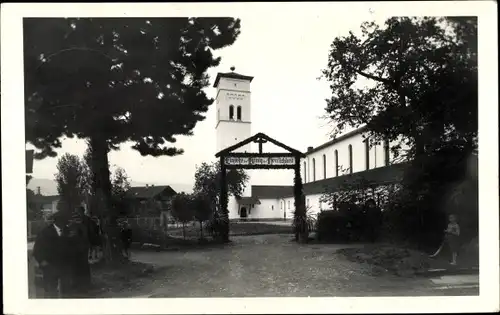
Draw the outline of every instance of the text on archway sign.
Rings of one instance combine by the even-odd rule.
[[[294,157],[226,157],[224,161],[226,165],[243,165],[241,166],[250,165],[273,165],[277,166],[286,165],[294,165],[296,162]]]

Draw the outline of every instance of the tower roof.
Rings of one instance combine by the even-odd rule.
[[[251,82],[253,79],[253,77],[240,74],[234,72],[230,72],[222,73],[219,72],[216,77],[213,87],[217,87],[221,78],[229,78],[236,79],[247,80]]]

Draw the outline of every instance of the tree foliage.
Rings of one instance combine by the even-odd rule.
[[[428,243],[435,243],[438,234],[442,234],[446,211],[444,206],[447,202],[450,187],[466,180],[467,161],[474,157],[474,153],[477,149],[478,109],[477,78],[477,17],[436,18],[432,17],[418,18],[389,18],[382,27],[370,22],[361,25],[361,36],[351,33],[347,36],[336,38],[331,45],[327,66],[322,75],[330,84],[332,95],[327,101],[326,116],[335,123],[333,134],[338,134],[348,127],[367,126],[367,133],[374,144],[385,140],[396,141],[403,139],[410,149],[405,153],[411,161],[402,181],[402,186],[393,197],[391,208],[401,209],[397,213],[402,214],[396,222],[407,235]],[[361,79],[369,84],[360,88]]]
[[[58,193],[61,201],[61,208],[60,210],[72,212],[85,201],[86,180],[84,175],[85,163],[77,156],[66,153],[58,160],[57,167],[58,172],[54,175],[56,180]]]
[[[210,83],[206,70],[219,64],[221,58],[213,56],[213,51],[233,44],[240,32],[240,21],[232,18],[29,18],[24,20],[24,48],[26,139],[39,150],[34,154],[37,159],[56,155],[54,149],[61,147],[61,137],[88,139],[93,152],[92,157],[93,185],[94,193],[103,195],[104,201],[109,206],[111,195],[111,186],[107,155],[110,150],[118,149],[121,143],[132,142],[132,148],[142,155],[160,156],[164,155],[171,156],[182,154],[183,150],[174,146],[177,135],[191,135],[196,123],[205,119],[204,114],[212,103],[203,90]]]
[[[128,213],[128,203],[126,199],[126,195],[131,186],[130,187],[130,182],[128,176],[126,172],[122,167],[117,167],[113,175],[112,182],[112,194],[113,206],[117,208],[119,214],[124,214]]]
[[[194,218],[199,222],[200,228],[200,239],[203,239],[203,223],[211,218],[213,211],[210,200],[205,195],[201,194],[194,194],[192,197],[192,205],[194,212]]]
[[[172,214],[174,218],[178,221],[182,223],[183,229],[183,236],[185,239],[185,227],[186,223],[191,222],[194,216],[193,207],[192,197],[185,193],[179,193],[173,197],[172,204]]]
[[[216,211],[219,209],[219,194],[221,189],[220,185],[221,173],[221,167],[219,162],[215,162],[210,164],[204,162],[196,169],[195,176],[194,193],[205,196],[209,201],[213,210]],[[242,196],[243,193],[249,178],[244,170],[234,169],[225,171],[227,172],[226,178],[228,189],[228,193],[237,196]]]
[[[361,36],[356,36],[351,32],[348,36],[336,38],[331,45],[327,67],[323,72],[323,76],[330,84],[332,96],[327,102],[326,112],[328,118],[335,122],[334,134],[341,132],[347,127],[355,127],[367,125],[370,136],[375,140],[397,140],[403,137],[411,149],[410,155],[415,156],[417,149],[426,147],[437,149],[441,143],[453,141],[462,148],[470,150],[476,146],[477,124],[477,19],[466,17],[448,19],[428,18],[405,18],[389,18],[383,27],[367,22],[361,26]],[[360,78],[369,83],[368,87],[355,87]]]

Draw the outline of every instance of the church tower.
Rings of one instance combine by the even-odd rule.
[[[216,89],[216,152],[238,143],[252,136],[251,131],[251,97],[250,84],[254,77],[239,74],[234,71],[236,67],[231,67],[231,72],[222,73],[218,73],[215,80],[214,85]],[[240,217],[240,210],[245,205],[240,205],[234,196],[229,196],[228,204],[229,216],[230,219]],[[242,197],[247,197],[251,196],[251,170],[245,170],[249,178]],[[252,152],[250,143],[236,150],[236,152]]]
[[[218,73],[214,83],[216,89],[216,153],[243,140],[251,136],[251,99],[250,84],[254,77],[239,74],[234,72],[235,68],[231,67],[232,72],[222,73]],[[245,151],[250,152],[250,144],[239,149],[238,151],[243,152]]]

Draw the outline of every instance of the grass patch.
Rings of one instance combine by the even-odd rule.
[[[340,249],[338,253],[345,256],[348,260],[371,265],[375,267],[377,272],[387,272],[395,274],[399,276],[414,276],[427,270],[431,265],[431,260],[426,253],[410,249],[387,245],[378,245],[368,245],[362,248],[350,248]]]

